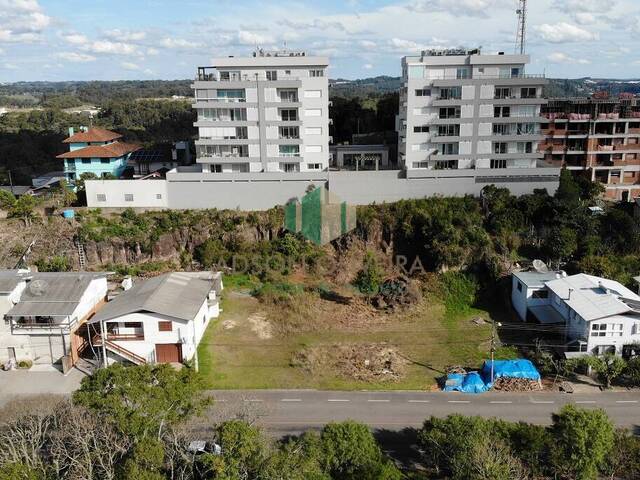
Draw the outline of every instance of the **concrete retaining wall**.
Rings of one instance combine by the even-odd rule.
[[[330,191],[352,205],[361,205],[427,197],[438,195],[446,196],[479,195],[483,187],[492,184],[507,188],[515,195],[532,193],[534,189],[546,189],[552,195],[558,187],[560,170],[555,168],[540,168],[536,169],[475,170],[413,170],[406,173],[399,171],[359,171],[317,172],[284,174],[280,173],[211,173],[169,172],[166,180],[100,180],[86,181],[88,207],[198,209],[209,208],[251,210],[264,210],[287,203],[290,199],[303,197],[310,185],[322,187],[327,185]],[[125,193],[133,193],[134,201],[125,201]],[[99,194],[106,195],[106,202],[96,201]]]

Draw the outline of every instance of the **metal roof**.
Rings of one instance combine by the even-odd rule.
[[[567,276],[547,282],[546,286],[553,292],[567,305],[585,320],[589,321],[625,313],[632,312],[631,308],[618,298],[619,296],[635,300],[640,299],[638,296],[619,283],[608,279],[581,274]]]
[[[107,273],[81,272],[38,272],[21,274],[19,278],[28,280],[27,286],[22,293],[19,302],[5,315],[10,316],[66,316],[73,313],[80,301],[82,296],[93,279],[103,277]]]
[[[102,308],[98,312],[89,322],[95,323],[120,317],[131,313],[145,311],[159,314],[187,321],[191,320],[195,317],[209,293],[214,287],[216,275],[210,273],[174,272],[155,277],[134,285],[131,289],[120,294]]]
[[[553,271],[549,272],[525,271],[519,272],[513,272],[513,276],[517,278],[525,285],[529,287],[543,287],[545,283],[551,280],[556,279],[559,274]]]

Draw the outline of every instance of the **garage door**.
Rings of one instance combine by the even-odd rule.
[[[156,344],[156,361],[159,363],[178,363],[182,361],[181,346],[180,344]]]

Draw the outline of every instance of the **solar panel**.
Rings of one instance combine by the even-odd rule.
[[[129,160],[139,163],[148,163],[168,161],[170,160],[164,155],[162,151],[139,150],[132,153]]]

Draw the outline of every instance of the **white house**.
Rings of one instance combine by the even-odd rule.
[[[223,290],[221,273],[195,272],[174,272],[155,277],[135,285],[119,295],[106,305],[90,320],[92,343],[98,352],[103,365],[124,360],[135,364],[156,363],[173,363],[191,360],[211,318],[219,316],[219,294]]]
[[[10,359],[29,360],[37,364],[52,364],[61,363],[65,372],[75,364],[89,345],[85,322],[106,302],[107,288],[107,273],[77,272],[68,272],[34,273],[24,270],[0,271],[0,312],[4,320],[0,328],[0,361],[5,362]]]
[[[616,281],[584,274],[568,276],[563,272],[518,272],[513,274],[512,283],[512,302],[515,310],[523,321],[534,320],[540,323],[563,325],[566,344],[570,350],[598,355],[606,353],[614,353],[627,357],[640,354],[640,297]]]

